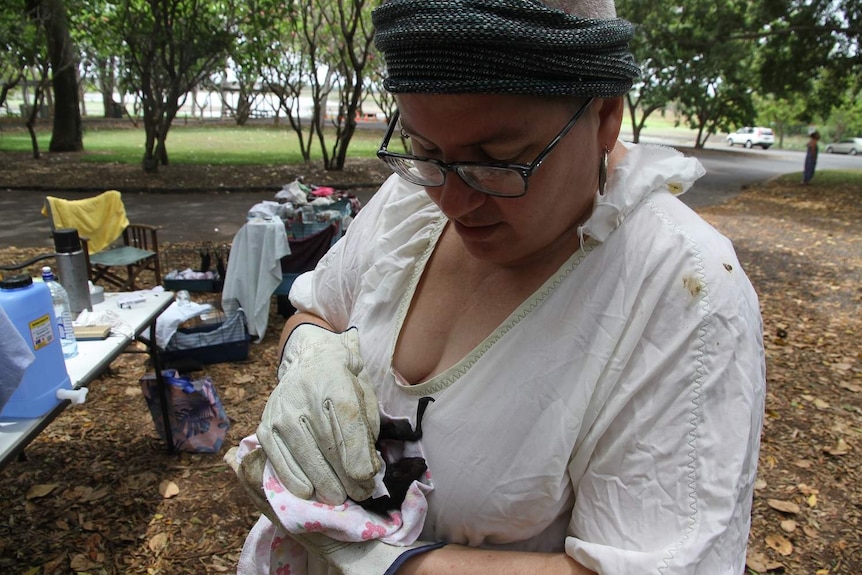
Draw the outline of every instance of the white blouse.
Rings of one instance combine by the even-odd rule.
[[[480,344],[451,369],[417,385],[405,385],[391,367],[394,347],[416,286],[447,220],[423,190],[392,176],[360,213],[345,236],[316,267],[295,282],[290,298],[297,309],[318,314],[339,329],[358,326],[365,365],[378,386],[378,398],[386,413],[414,418],[419,396],[434,396],[423,420],[423,445],[434,485],[422,538],[480,547],[567,553],[586,567],[604,574],[736,575],[743,573],[766,384],[758,300],[734,253],[731,243],[676,198],[704,173],[700,163],[669,148],[627,145],[629,151],[611,175],[606,192],[581,230],[585,245]]]

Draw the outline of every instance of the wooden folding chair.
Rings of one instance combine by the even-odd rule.
[[[72,227],[78,229],[87,256],[90,279],[95,283],[103,280],[126,291],[136,290],[136,280],[142,272],[149,270],[153,272],[156,286],[162,282],[156,226],[129,223],[118,191],[109,191],[94,197],[81,200],[67,200],[48,196],[42,213],[48,216],[52,231],[61,227]],[[119,236],[103,243],[112,244],[107,248],[93,251],[89,238],[108,229],[121,228],[122,245],[113,245]],[[103,202],[113,202],[113,210],[103,210]],[[118,272],[116,268],[125,268],[125,277]]]

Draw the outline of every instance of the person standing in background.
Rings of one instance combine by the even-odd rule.
[[[814,130],[809,135],[809,139],[806,146],[806,153],[802,184],[808,184],[814,177],[818,153],[818,145],[820,137],[819,131]]]

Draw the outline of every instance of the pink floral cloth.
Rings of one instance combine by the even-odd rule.
[[[277,515],[281,525],[274,525],[266,516],[262,515],[247,536],[237,567],[237,575],[304,575],[307,571],[307,554],[304,548],[290,537],[290,533],[322,533],[334,539],[347,542],[360,542],[377,538],[389,544],[404,546],[411,544],[417,540],[422,530],[427,512],[426,494],[433,489],[429,471],[423,481],[413,481],[400,510],[390,511],[386,517],[367,510],[349,499],[342,505],[329,505],[311,500],[303,500],[291,494],[277,477],[268,461],[264,470],[263,485],[267,500]],[[404,457],[424,457],[419,442],[387,442],[382,458],[384,463],[397,461]],[[259,447],[256,436],[252,435],[242,440],[236,455],[238,463],[246,455]],[[376,476],[377,487],[374,498],[387,494],[382,482],[384,470]]]

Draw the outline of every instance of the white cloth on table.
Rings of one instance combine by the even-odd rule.
[[[4,407],[19,385],[26,370],[35,359],[35,355],[27,343],[9,318],[4,309],[0,306],[0,411]]]
[[[285,219],[293,214],[294,210],[291,204],[265,200],[256,204],[250,208],[247,214],[248,219],[256,218],[269,219],[267,218],[277,217]]]
[[[564,552],[599,573],[662,573],[666,575],[729,575],[743,572],[765,394],[765,370],[758,299],[729,242],[674,196],[704,172],[699,163],[673,150],[633,145],[610,175],[607,190],[584,227],[585,245],[466,357],[441,374],[412,386],[399,380],[392,363],[395,345],[417,286],[447,220],[425,192],[393,175],[357,216],[345,237],[308,273],[297,278],[289,295],[295,308],[325,317],[337,330],[358,327],[363,358],[383,410],[397,417],[411,413],[417,397],[431,395],[437,400],[423,421],[423,446],[435,485],[421,539],[509,550]]]
[[[291,254],[284,222],[276,216],[270,219],[254,218],[249,220],[241,227],[233,238],[222,296],[223,307],[226,300],[235,299],[244,310],[247,316],[250,335],[262,339],[267,328],[271,296],[282,280],[281,257]]]
[[[213,305],[191,302],[181,305],[175,301],[156,319],[156,341],[159,348],[165,349],[181,323],[198,316],[205,312],[213,309]]]

